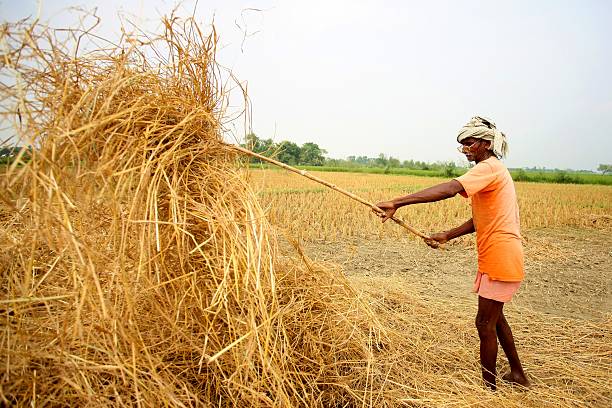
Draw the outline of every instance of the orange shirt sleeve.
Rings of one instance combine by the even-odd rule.
[[[496,175],[492,168],[488,163],[480,162],[463,175],[455,178],[464,188],[464,192],[459,193],[465,197],[471,197],[477,193],[487,188],[495,179]]]

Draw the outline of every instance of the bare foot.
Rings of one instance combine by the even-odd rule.
[[[527,388],[531,385],[530,384],[526,376],[523,374],[516,373],[511,371],[504,375],[502,378],[504,381],[520,385]]]

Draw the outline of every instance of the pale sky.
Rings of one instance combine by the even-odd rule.
[[[540,166],[551,168],[595,169],[601,163],[612,163],[612,0],[457,1],[353,1],[343,0],[279,1],[212,1],[200,0],[195,11],[196,19],[207,26],[214,18],[222,47],[217,60],[247,84],[253,112],[252,128],[259,137],[319,144],[331,157],[391,155],[396,158],[430,161],[464,159],[455,149],[457,131],[472,115],[490,116],[507,135],[511,152],[505,162],[509,167]],[[68,6],[97,7],[104,36],[117,38],[120,24],[116,13],[129,14],[137,25],[153,30],[160,16],[170,13],[175,1],[113,0],[98,1],[48,0],[42,3],[41,19],[63,27],[72,21]],[[0,1],[0,20],[9,21],[37,14],[37,0]],[[184,1],[178,15],[190,15],[195,1]]]

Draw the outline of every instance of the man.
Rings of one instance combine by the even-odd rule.
[[[496,390],[496,361],[498,348],[497,343],[498,339],[509,361],[510,371],[502,379],[528,387],[529,383],[521,364],[515,346],[511,329],[503,313],[504,303],[510,301],[524,277],[522,244],[520,234],[518,208],[513,181],[508,171],[499,159],[507,155],[507,144],[505,135],[499,131],[491,120],[478,116],[473,118],[460,130],[457,140],[461,145],[458,149],[471,161],[477,163],[467,173],[448,182],[437,185],[409,195],[378,203],[384,214],[379,214],[383,222],[392,217],[398,208],[412,204],[433,202],[453,197],[457,194],[471,198],[472,218],[456,228],[432,235],[428,245],[433,247],[466,234],[476,232],[478,253],[478,271],[473,290],[479,295],[476,323],[480,340],[480,357],[483,380],[492,390]]]

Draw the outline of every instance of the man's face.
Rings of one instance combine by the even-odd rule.
[[[465,155],[467,160],[471,162],[474,161],[478,161],[485,154],[488,149],[490,142],[485,140],[471,137],[465,139],[460,142],[461,146],[459,147],[461,152]]]

